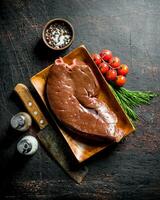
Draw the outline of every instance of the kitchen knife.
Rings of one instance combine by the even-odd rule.
[[[66,145],[64,140],[58,132],[58,129],[56,132],[53,128],[48,122],[37,104],[33,98],[28,88],[23,84],[20,83],[15,86],[14,90],[18,95],[22,101],[28,112],[36,122],[40,129],[36,136],[37,136],[41,143],[45,148],[47,152],[51,155],[51,157],[55,159],[65,171],[68,175],[78,183],[81,183],[83,179],[86,175],[89,169],[85,166],[75,165],[74,161],[73,160],[73,153],[72,155],[69,151],[68,146]]]

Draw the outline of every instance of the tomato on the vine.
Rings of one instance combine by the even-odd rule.
[[[113,68],[118,68],[119,67],[121,63],[120,58],[116,57],[112,57],[109,61],[110,66]]]
[[[116,87],[117,86],[122,87],[126,82],[126,77],[122,75],[118,75],[115,80]]]
[[[111,51],[107,49],[103,49],[100,53],[101,58],[106,61],[109,61],[112,57],[112,52]]]
[[[109,67],[107,63],[103,62],[99,65],[100,71],[103,73],[101,74],[105,74],[109,69]]]
[[[123,76],[127,75],[129,70],[127,65],[125,64],[121,64],[119,68],[117,70],[118,75],[123,75]]]
[[[113,69],[109,69],[109,70],[106,74],[106,80],[111,81],[115,80],[117,76],[117,71]]]
[[[98,65],[102,62],[102,60],[99,54],[92,54],[91,56],[94,62]]]
[[[121,87],[125,84],[127,80],[125,76],[128,74],[129,70],[128,66],[125,64],[121,64],[121,62],[120,58],[112,55],[112,51],[111,51],[107,49],[103,49],[99,54],[92,54],[92,58],[93,60],[97,65],[107,81],[109,81],[113,82],[116,86]]]

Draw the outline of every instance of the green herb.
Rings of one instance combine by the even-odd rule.
[[[116,87],[111,86],[111,88],[117,100],[120,104],[124,110],[131,120],[136,120],[138,119],[138,115],[137,114],[134,110],[134,108],[139,106],[143,104],[149,104],[153,97],[158,96],[158,94],[148,91],[143,92],[141,91],[133,91],[126,89],[123,87],[118,88]]]

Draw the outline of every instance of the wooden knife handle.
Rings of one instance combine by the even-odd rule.
[[[20,83],[15,86],[14,90],[18,95],[22,101],[28,112],[32,117],[38,125],[40,129],[41,129],[45,128],[48,124],[48,123],[46,119],[41,111],[39,107],[32,96],[32,95],[26,85]]]

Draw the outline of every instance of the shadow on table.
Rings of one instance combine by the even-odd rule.
[[[29,159],[19,154],[18,153],[16,149],[16,145],[18,141],[20,138],[18,134],[17,135],[13,129],[10,126],[6,132],[6,133],[5,137],[1,138],[0,143],[0,196],[1,196],[5,193],[7,193],[8,188],[8,184],[10,184],[12,180],[13,175],[18,171],[21,171],[26,164],[26,163],[28,160]]]
[[[67,51],[68,50],[59,51],[55,51],[46,46],[42,39],[40,39],[37,43],[37,45],[35,47],[33,52],[37,58],[41,61],[43,61],[47,63],[47,64],[49,63],[53,63],[55,59],[62,56],[63,57],[65,53],[66,55]]]
[[[118,145],[119,144],[115,143],[109,146],[105,149],[99,152],[98,153],[87,160],[86,160],[85,164],[86,162],[87,166],[91,166],[96,164],[98,162],[102,160],[102,161],[105,160],[109,159],[109,157],[111,157],[114,153],[116,150],[118,146]]]

